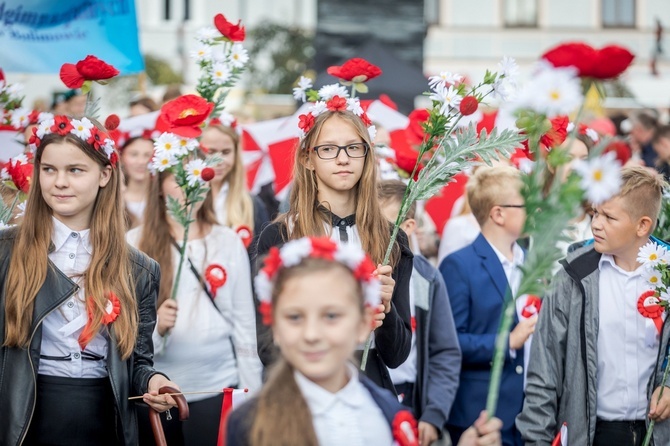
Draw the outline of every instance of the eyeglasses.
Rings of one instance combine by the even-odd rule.
[[[525,208],[525,205],[516,205],[508,204],[505,204],[501,205],[497,205],[497,206],[505,208]]]
[[[369,149],[369,145],[366,143],[354,143],[343,146],[332,144],[325,144],[313,147],[313,149],[317,154],[318,157],[325,160],[337,158],[343,149],[349,158],[361,158],[365,157]]]

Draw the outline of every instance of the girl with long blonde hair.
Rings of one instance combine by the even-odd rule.
[[[23,221],[20,226],[0,232],[0,279],[0,332],[3,338],[0,353],[0,404],[5,419],[0,425],[0,445],[76,444],[133,445],[137,442],[134,406],[127,397],[144,394],[144,401],[157,410],[164,411],[175,404],[171,397],[157,394],[160,387],[175,384],[153,369],[153,347],[150,337],[156,320],[155,303],[160,275],[157,263],[126,245],[117,154],[106,133],[87,119],[75,120],[63,115],[39,124],[31,141],[36,147],[34,172]]]
[[[257,355],[255,317],[248,255],[241,240],[234,231],[217,223],[212,206],[212,196],[208,195],[205,200],[195,204],[195,221],[191,223],[185,249],[185,258],[175,296],[171,298],[179,261],[179,241],[183,240],[184,228],[167,212],[166,203],[168,197],[178,200],[184,200],[182,189],[178,186],[172,173],[164,172],[155,175],[151,182],[147,199],[144,224],[128,232],[127,240],[158,262],[162,270],[160,291],[158,295],[158,322],[153,334],[157,366],[164,370],[188,392],[238,386],[256,390],[260,388],[262,365]],[[175,417],[170,421],[161,416],[169,444],[201,445],[216,444],[223,395],[196,394],[187,396],[191,416],[187,423],[182,423]],[[148,420],[143,415],[140,419],[141,444],[154,444],[148,425]]]
[[[305,135],[296,151],[289,211],[281,215],[262,232],[257,247],[257,256],[264,256],[272,246],[306,236],[328,236],[342,243],[354,243],[363,249],[378,266],[376,273],[382,281],[382,303],[375,317],[374,345],[370,352],[365,372],[376,383],[394,392],[386,367],[397,367],[405,361],[410,351],[411,334],[409,296],[409,281],[412,270],[412,254],[405,234],[401,231],[392,253],[390,265],[381,267],[392,229],[382,213],[377,196],[377,173],[370,135],[362,119],[351,111],[333,111],[327,110],[316,117],[313,125]],[[259,351],[265,364],[271,363],[275,350],[272,344],[270,332],[259,330]]]

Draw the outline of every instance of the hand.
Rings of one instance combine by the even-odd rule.
[[[661,388],[659,385],[654,391],[651,398],[650,403],[650,407],[649,418],[656,421],[662,421],[670,418],[670,388],[666,387],[664,391],[660,401],[658,401],[658,398]]]
[[[385,308],[383,304],[379,304],[375,309],[375,312],[373,316],[372,322],[373,322],[372,328],[373,330],[382,326],[383,322],[385,318],[385,311],[384,313]]]
[[[178,306],[177,302],[173,299],[166,299],[160,306],[157,312],[157,330],[160,336],[165,336],[166,333],[175,326],[177,315],[178,310]]]
[[[438,439],[438,432],[437,428],[433,425],[427,422],[419,421],[418,425],[419,441],[420,446],[428,446]]]
[[[457,446],[498,446],[502,445],[500,431],[503,425],[502,421],[499,419],[494,417],[489,420],[486,411],[482,411],[478,419],[474,422],[473,426],[466,430],[461,437]]]
[[[521,320],[515,327],[510,334],[509,339],[509,344],[510,348],[516,350],[522,348],[524,344],[530,335],[534,333],[536,324],[538,319],[538,315],[533,315],[532,317],[525,319]]]
[[[158,412],[164,412],[171,408],[176,406],[176,401],[169,395],[164,394],[159,396],[159,389],[164,386],[169,386],[174,388],[180,390],[179,386],[173,382],[169,380],[163,375],[159,374],[155,374],[150,379],[148,385],[148,392],[143,395],[143,401],[153,409]]]
[[[392,277],[392,267],[388,265],[383,266],[380,264],[373,274],[379,278],[381,283],[381,299],[384,306],[384,313],[389,313],[391,310],[391,301],[395,285],[395,281]]]

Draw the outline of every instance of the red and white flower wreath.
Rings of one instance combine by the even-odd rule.
[[[370,258],[357,246],[349,244],[339,244],[326,237],[307,237],[288,242],[280,249],[273,246],[265,259],[263,268],[259,272],[254,281],[256,293],[260,303],[259,310],[263,317],[263,323],[269,326],[272,322],[272,297],[273,283],[280,270],[298,265],[306,258],[317,258],[340,263],[352,271],[355,278],[361,283],[364,295],[364,304],[368,307],[376,307],[381,301],[381,285],[379,279],[372,274],[377,268]]]
[[[40,146],[42,140],[46,135],[54,133],[64,136],[68,134],[74,135],[83,141],[93,146],[95,150],[104,152],[113,167],[117,166],[118,158],[114,142],[105,131],[101,130],[92,123],[88,118],[84,117],[80,119],[72,119],[64,115],[50,117],[39,122],[38,126],[33,128],[31,136],[29,140],[30,147],[33,152]]]

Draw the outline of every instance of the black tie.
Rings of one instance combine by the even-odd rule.
[[[340,241],[344,243],[348,243],[348,235],[346,229],[348,227],[352,227],[355,223],[355,214],[352,214],[346,217],[342,218],[332,213],[331,212],[332,222],[333,228],[337,227],[339,229]]]

